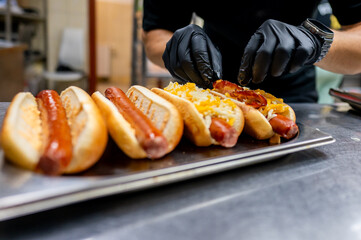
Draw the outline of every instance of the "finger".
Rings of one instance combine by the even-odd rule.
[[[194,82],[197,86],[204,87],[208,87],[207,82],[205,82],[201,76],[200,72],[197,70],[197,66],[194,63],[192,59],[192,54],[190,50],[188,49],[183,57],[182,62],[179,64],[181,65],[180,69],[182,70],[182,74],[185,74],[189,80],[188,81]],[[178,53],[181,54],[183,53]]]
[[[173,71],[176,77],[189,82],[193,82],[200,86],[202,86],[203,81],[198,71],[197,70],[192,57],[191,40],[191,33],[185,33],[187,34],[180,36],[185,39],[190,39],[187,41],[183,41],[177,40],[177,46],[172,48],[172,53],[169,55],[174,57],[170,60],[173,67]]]
[[[184,55],[188,54],[185,52],[181,55],[178,54],[179,50],[179,42],[176,40],[172,40],[172,44],[169,49],[169,68],[166,66],[170,71],[173,77],[176,78],[186,81],[190,81],[189,77],[185,73],[182,68],[181,63],[182,59],[179,59],[180,55],[183,59],[183,55]]]
[[[164,52],[162,56],[163,61],[166,68],[170,73],[173,77],[175,75],[173,70],[171,66],[170,59],[171,59],[170,54],[170,52],[172,48],[172,38],[171,40],[167,42],[165,51]]]
[[[186,55],[189,54],[188,43],[189,45],[189,40],[191,33],[183,29],[177,30],[173,35],[171,39],[167,42],[165,51],[162,56],[165,66],[173,77],[184,81],[190,81],[190,79],[187,75],[182,68],[182,62]]]
[[[185,60],[186,61],[190,61],[189,50],[189,41],[182,41],[182,39],[189,39],[190,37],[190,33],[186,31],[183,31],[177,30],[174,34],[170,41],[167,43],[167,47],[166,47],[168,54],[165,59],[169,62],[169,67],[165,65],[168,70],[169,70],[173,77],[187,82],[192,80],[191,79],[185,72],[183,68]]]
[[[238,76],[238,82],[242,85],[246,85],[251,81],[252,77],[252,67],[256,53],[263,39],[261,35],[257,33],[255,33],[251,38],[248,43],[245,49],[243,54],[241,63]]]
[[[253,74],[252,82],[256,84],[261,83],[264,79],[269,71],[273,54],[277,43],[277,37],[273,35],[272,35],[268,37],[264,37],[264,41],[263,43],[257,51],[252,70],[252,76]]]
[[[222,79],[222,57],[220,52],[218,49],[212,42],[207,36],[208,47],[208,51],[211,59],[211,63],[213,72],[212,81]]]
[[[285,37],[280,38],[279,43],[276,48],[274,52],[273,60],[271,66],[271,74],[273,77],[277,77],[281,75],[285,72],[286,69],[289,64],[293,52],[295,48],[295,42],[293,36],[287,36],[286,38],[284,34],[283,36]]]
[[[290,64],[290,68],[289,72],[292,73],[296,72],[297,71],[303,66],[307,63],[306,62],[313,51],[313,47],[312,44],[310,44],[303,42],[296,48],[294,56]]]
[[[213,72],[212,67],[210,64],[211,60],[209,55],[206,37],[204,35],[195,33],[197,34],[193,34],[193,38],[192,36],[191,41],[192,56],[196,65],[196,67],[200,75],[204,82],[204,85],[209,86],[213,79]]]

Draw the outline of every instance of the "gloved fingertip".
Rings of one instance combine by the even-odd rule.
[[[215,80],[214,78],[215,81],[221,79],[222,79],[222,73],[218,71],[215,71]]]
[[[248,85],[251,80],[251,79],[247,77],[246,71],[244,69],[240,69],[239,72],[238,77],[237,81],[238,79],[239,84],[244,86]]]
[[[252,80],[252,83],[256,84],[260,84],[262,81],[263,83],[264,77],[259,77],[255,76]]]
[[[271,76],[276,77],[278,77],[282,75],[283,71],[281,70],[272,70],[271,72]]]

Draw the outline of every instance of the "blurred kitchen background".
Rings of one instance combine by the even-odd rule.
[[[30,91],[34,94],[45,88],[55,89],[59,92],[71,85],[76,85],[90,92],[97,90],[103,91],[108,86],[117,86],[125,90],[132,84],[148,84],[159,85],[168,80],[170,76],[166,71],[155,66],[148,62],[144,55],[140,35],[142,11],[142,1],[128,0],[0,0],[0,101],[10,101],[15,94],[20,91]]]
[[[145,56],[140,38],[142,13],[142,0],[0,0],[0,101],[10,101],[15,94],[20,91],[29,91],[36,95],[40,90],[51,88],[60,92],[68,86],[75,85],[80,87],[91,93],[97,90],[103,92],[109,86],[117,86],[126,91],[133,84],[164,87],[171,79],[168,72],[155,66],[149,62]],[[359,91],[361,84],[361,75],[349,76],[334,74],[320,70],[318,74],[318,87],[321,94],[320,103],[329,103],[334,101],[328,94],[328,88],[333,87],[342,87]],[[332,13],[327,1],[323,1],[318,8],[318,17],[329,20]],[[202,24],[201,20],[197,21]]]

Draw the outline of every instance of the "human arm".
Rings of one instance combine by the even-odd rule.
[[[361,73],[361,22],[356,24],[341,27],[341,30],[334,30],[334,40],[329,51],[323,60],[315,64],[315,65],[321,68],[332,72],[344,74],[356,74]]]
[[[151,61],[155,64],[163,68],[165,68],[162,56],[165,50],[166,44],[169,41],[173,34],[172,32],[165,29],[153,29],[155,30],[147,31],[143,31],[142,34],[142,38],[146,54],[150,61]]]

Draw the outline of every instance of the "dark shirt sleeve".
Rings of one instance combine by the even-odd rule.
[[[336,17],[341,25],[349,25],[357,23],[361,21],[361,1],[359,0],[329,0],[329,2],[332,8],[333,13]]]
[[[162,0],[144,0],[143,26],[144,31],[149,31],[155,29],[165,29],[173,32],[178,29],[183,27],[189,24],[191,20],[193,11],[187,1],[181,0],[182,1]]]

